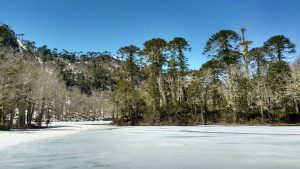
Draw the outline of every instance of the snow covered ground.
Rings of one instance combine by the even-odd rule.
[[[107,125],[111,123],[110,121],[86,121],[84,122],[53,122],[49,124],[49,128],[43,129],[36,129],[22,130],[0,131],[0,150],[5,148],[23,143],[40,140],[51,138],[55,138],[72,134],[90,129],[102,127],[107,124]]]
[[[25,144],[19,144],[15,146],[10,146],[5,149],[0,150],[1,163],[0,168],[7,169],[15,169],[19,168],[26,169],[38,168],[49,169],[57,168],[61,169],[80,168],[97,169],[101,168],[116,169],[195,169],[274,169],[299,169],[300,161],[300,127],[250,126],[143,126],[130,127],[104,126],[92,126],[69,123],[71,124],[61,123],[69,127],[65,127],[40,131],[36,131],[29,133],[29,137],[37,138],[43,140],[34,140]],[[31,141],[22,134],[18,135],[17,130],[15,135],[7,135],[10,141],[20,140]],[[6,137],[0,133],[0,140]]]

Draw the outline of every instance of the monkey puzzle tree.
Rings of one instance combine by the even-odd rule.
[[[131,46],[126,46],[119,49],[118,53],[122,55],[122,59],[123,57],[125,60],[124,70],[127,75],[128,76],[131,83],[134,84],[134,77],[137,73],[138,69],[138,67],[136,63],[136,55],[139,51],[140,49],[137,47],[133,45],[129,45]]]
[[[240,54],[239,55],[238,48],[238,43],[240,40],[239,34],[231,30],[221,30],[215,34],[210,37],[205,46],[203,54],[207,55],[210,57],[212,57],[217,60],[221,63],[227,65],[235,64],[238,62]]]
[[[281,60],[286,58],[285,53],[291,54],[296,52],[295,48],[295,44],[291,42],[289,38],[288,38],[283,35],[276,35],[267,40],[264,44],[264,48],[268,54],[269,54],[272,59],[276,58],[277,60],[281,61]]]
[[[259,79],[261,76],[262,66],[267,62],[265,58],[265,54],[263,48],[255,47],[257,48],[252,48],[249,52],[249,54],[251,58],[255,63],[256,69],[256,74]]]
[[[185,57],[184,52],[191,51],[190,45],[189,44],[184,38],[178,37],[170,41],[168,45],[171,53],[171,59],[174,63],[175,60],[175,65],[178,65],[179,69],[178,76],[179,74],[178,82],[179,80],[179,100],[182,101],[186,101],[186,91],[184,85],[184,76],[186,75],[186,71],[188,70],[187,58]],[[169,65],[172,66],[171,68],[172,70],[173,65]]]
[[[152,69],[157,75],[157,81],[161,98],[160,99],[160,107],[162,107],[166,105],[167,101],[166,95],[165,84],[163,76],[163,66],[165,65],[166,61],[165,51],[167,46],[167,42],[163,39],[159,38],[154,38],[144,43],[144,48],[141,52],[142,55],[146,57],[151,64],[156,68]]]
[[[240,58],[240,53],[238,50],[240,38],[238,34],[235,32],[231,30],[221,30],[215,34],[210,37],[205,46],[203,54],[205,54],[217,60],[219,65],[223,65],[221,66],[224,67],[225,72],[224,73],[228,75],[226,79],[225,85],[227,89],[227,107],[230,107],[234,113],[233,112],[235,118],[236,116],[236,110],[235,106],[236,94],[236,85],[235,81],[236,81],[238,77],[236,76],[240,73],[237,72],[239,68],[237,65]]]

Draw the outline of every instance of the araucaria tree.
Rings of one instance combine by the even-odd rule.
[[[295,49],[295,44],[291,42],[289,38],[288,38],[283,35],[276,35],[267,40],[264,44],[264,48],[268,55],[273,59],[279,60],[280,61],[286,58],[285,54],[292,54],[296,52]]]
[[[228,99],[227,106],[229,110],[233,112],[233,120],[236,121],[236,117],[237,105],[236,106],[237,95],[236,97],[237,86],[235,82],[239,75],[240,66],[238,65],[240,57],[240,53],[238,49],[240,41],[240,36],[235,32],[231,30],[222,30],[211,36],[207,42],[203,53],[217,60],[219,65],[224,68],[222,71],[226,81],[224,84],[225,92],[224,96]]]
[[[221,30],[215,34],[210,37],[205,46],[203,54],[207,55],[217,60],[220,64],[224,64],[226,66],[238,63],[240,56],[240,54],[238,50],[238,45],[240,40],[240,36],[235,32],[231,30]]]
[[[130,78],[129,79],[132,84],[134,84],[134,78],[138,73],[138,67],[136,63],[136,56],[138,53],[140,49],[137,47],[133,45],[129,45],[131,46],[126,46],[119,49],[119,55],[120,53],[125,62],[123,66],[124,66],[123,70],[124,70],[126,74],[126,78]]]
[[[172,93],[174,93],[174,90],[179,89],[178,95],[176,95],[172,94],[173,99],[172,100],[186,101],[186,96],[185,83],[184,78],[186,77],[188,68],[187,59],[185,55],[185,52],[191,51],[191,49],[189,43],[183,38],[177,37],[168,43],[169,48],[168,49],[170,52],[171,57],[169,63],[170,61],[170,68],[172,87]],[[174,83],[174,80],[177,81],[178,86],[176,88],[176,83]],[[174,77],[174,74],[177,75],[177,77]],[[175,97],[179,96],[178,97],[178,98]]]
[[[147,58],[147,60],[153,69],[152,68],[153,74],[157,76],[157,82],[159,90],[160,96],[160,108],[163,108],[167,103],[167,99],[165,85],[165,80],[163,74],[163,67],[165,64],[167,60],[166,57],[166,51],[167,43],[164,39],[156,38],[154,39],[152,39],[144,43],[144,48],[141,53],[143,56]]]

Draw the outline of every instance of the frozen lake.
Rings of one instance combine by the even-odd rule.
[[[92,128],[64,136],[50,138],[26,142],[22,144],[10,146],[0,150],[1,163],[0,169],[70,169],[74,168],[91,169],[107,168],[110,169],[255,169],[300,169],[300,127],[246,127],[238,126],[234,127],[222,126],[173,127],[124,127],[103,126],[96,128]]]

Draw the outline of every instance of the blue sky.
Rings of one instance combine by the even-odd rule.
[[[65,49],[69,51],[99,51],[97,52],[109,51],[113,54],[116,54],[119,48],[126,45],[133,44],[142,47],[143,42],[152,38],[158,37],[170,40],[175,37],[183,37],[188,40],[192,48],[192,52],[187,54],[191,69],[198,69],[208,58],[202,55],[203,48],[208,38],[216,32],[222,29],[230,29],[238,31],[240,27],[247,27],[248,31],[246,35],[247,39],[254,41],[252,47],[260,46],[270,37],[278,34],[282,34],[290,38],[297,46],[297,54],[291,56],[290,61],[300,54],[300,0],[25,0],[0,0],[0,23],[8,24],[17,33],[25,33],[25,39],[33,41],[39,46],[44,44],[52,48]]]

